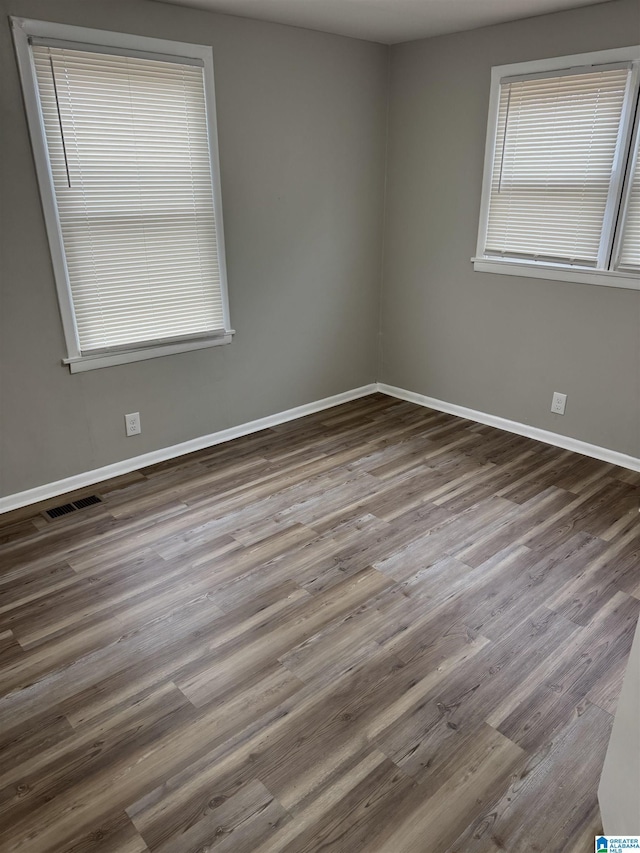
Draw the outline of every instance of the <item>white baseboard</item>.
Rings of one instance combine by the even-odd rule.
[[[0,498],[0,514],[86,487],[161,462],[256,432],[378,392],[432,409],[491,426],[636,471],[640,471],[640,459],[615,451],[542,429],[443,401],[383,383],[373,383],[361,387],[233,427],[114,463],[103,467]]]
[[[0,499],[0,514],[89,486],[161,462],[203,449],[327,409],[375,393],[378,385],[372,384],[361,387],[233,427],[133,457],[92,470],[4,497]]]
[[[635,471],[640,471],[640,459],[626,454],[546,430],[433,398],[383,383],[377,383],[377,390],[381,393],[426,407],[527,437],[555,446]]]

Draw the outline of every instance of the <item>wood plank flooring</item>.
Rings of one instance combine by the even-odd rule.
[[[376,395],[91,488],[104,502],[50,522],[35,507],[0,518],[0,850],[212,853],[428,853],[587,853],[600,826],[596,789],[640,605],[640,475],[467,421]]]

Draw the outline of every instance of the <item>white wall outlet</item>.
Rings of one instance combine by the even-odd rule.
[[[126,414],[125,419],[126,434],[128,437],[140,434],[141,432],[140,414],[137,412],[134,413]]]
[[[554,392],[553,395],[551,407],[551,412],[560,415],[564,415],[566,406],[567,396],[566,394],[558,392]]]

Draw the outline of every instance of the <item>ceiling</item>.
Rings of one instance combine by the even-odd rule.
[[[394,43],[476,28],[487,25],[603,2],[603,0],[161,0],[178,5],[189,6],[361,38],[384,43]]]

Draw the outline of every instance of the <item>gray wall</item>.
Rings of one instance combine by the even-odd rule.
[[[636,0],[618,0],[601,5],[397,46],[392,49],[388,175],[380,380],[415,392],[568,435],[640,457],[640,293],[618,289],[473,272],[470,260],[476,246],[491,66],[501,64],[628,45],[640,41],[640,3]],[[553,390],[569,393],[565,417],[550,414],[549,410]]]
[[[0,495],[6,495],[228,427],[366,384],[376,380],[386,114],[387,50],[381,46],[335,36],[139,0],[0,0],[1,171],[0,408]],[[60,363],[64,348],[53,278],[8,21],[9,14],[213,45],[214,52],[231,317],[237,336],[231,345],[72,375]],[[143,435],[129,439],[124,436],[124,413],[141,411]]]

